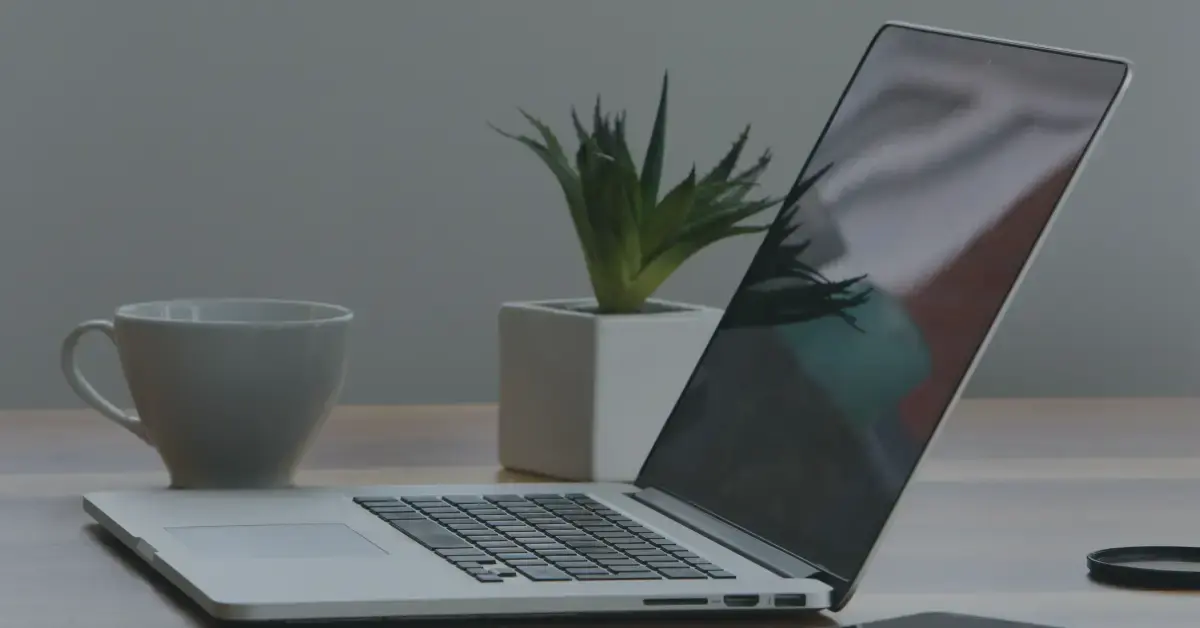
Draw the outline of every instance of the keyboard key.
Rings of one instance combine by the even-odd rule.
[[[565,571],[569,574],[576,576],[604,574],[609,573],[607,570],[596,567],[565,567]]]
[[[500,552],[518,552],[522,549],[517,545],[510,542],[479,542],[478,546],[493,553]]]
[[[604,566],[611,571],[621,573],[635,573],[647,571],[651,571],[642,566],[633,564],[627,565],[617,565],[605,564]]]
[[[506,562],[514,567],[521,566],[543,566],[547,565],[546,561],[541,560],[529,559],[524,560],[511,560]]]
[[[690,563],[693,567],[707,572],[712,571],[717,571],[721,569],[714,564],[701,560],[703,561],[692,562]]]
[[[652,571],[646,570],[647,571],[635,572],[624,572],[613,575],[620,577],[612,579],[631,580],[661,580],[662,576]]]
[[[547,536],[538,534],[517,533],[513,533],[508,535],[521,543],[527,544],[532,543],[557,543],[555,540]]]
[[[621,542],[613,542],[612,545],[624,551],[650,550],[654,549],[651,545],[635,542],[631,543]]]
[[[503,561],[516,560],[535,560],[539,557],[531,553],[525,552],[507,552],[503,553],[498,553],[494,554],[495,557]]]
[[[452,515],[432,515],[431,518],[445,525],[456,524],[472,524],[473,520],[469,517],[460,513]]]
[[[708,572],[708,576],[714,579],[734,579],[737,577],[733,574],[722,570],[712,571]]]
[[[526,548],[532,551],[540,552],[544,550],[561,550],[570,551],[562,545],[555,543],[522,543]]]
[[[704,579],[707,577],[702,572],[689,568],[667,568],[659,569],[658,572],[669,579]]]
[[[654,534],[651,530],[642,526],[631,526],[626,529],[630,532],[640,535],[649,534]]]
[[[646,561],[645,564],[658,570],[665,569],[691,569],[687,564],[677,561]]]
[[[613,574],[613,573],[583,575],[576,576],[579,581],[609,581],[632,580],[658,580],[662,578],[656,574],[648,571],[634,574],[626,573]]]
[[[484,567],[479,565],[471,564],[462,564],[458,566],[464,571],[470,574],[475,575],[486,573],[489,571]]]
[[[483,499],[489,502],[518,501],[524,501],[526,497],[518,495],[492,495],[488,496],[484,496]]]
[[[684,558],[684,561],[690,564],[699,568],[706,566],[713,566],[707,560],[698,556],[691,558]]]
[[[406,503],[416,505],[434,506],[439,505],[444,505],[444,502],[438,498],[425,496],[418,496],[416,497],[405,497],[400,500]]]
[[[460,535],[476,543],[487,542],[508,542],[508,539],[501,535],[496,534],[492,532],[464,532]]]
[[[570,556],[578,556],[578,554],[572,550],[565,548],[561,549],[549,550],[539,550],[537,553],[542,556],[547,557]]]
[[[493,527],[498,531],[507,534],[521,534],[536,533],[537,531],[530,527],[522,525],[498,525]]]
[[[568,581],[572,578],[562,571],[555,567],[549,566],[515,566],[517,571],[529,579],[535,581]]]
[[[516,576],[516,571],[511,569],[500,569],[496,570],[492,570],[494,574],[503,578],[508,578]]]
[[[553,557],[546,560],[551,563],[560,568],[574,568],[593,567],[596,565],[590,561],[580,559],[580,557]]]
[[[456,548],[454,549],[442,549],[436,550],[437,554],[444,557],[461,556],[477,556],[481,558],[486,558],[486,554],[474,548]]]
[[[392,512],[416,512],[416,509],[399,502],[390,502],[392,503],[376,504],[369,504],[365,505],[365,508],[370,511],[375,513]]]
[[[629,555],[641,558],[644,557],[646,558],[655,557],[669,558],[672,557],[668,554],[659,550],[653,549],[649,550],[631,550],[627,552]]]
[[[467,556],[455,556],[446,558],[453,563],[461,566],[474,565],[493,565],[498,562],[493,558],[485,556],[478,558]]]
[[[591,540],[595,538],[577,529],[572,528],[560,531],[558,530],[541,530],[550,536],[561,539],[574,540]]]
[[[475,577],[479,582],[491,583],[496,582],[503,582],[504,578],[498,575],[490,573],[476,574]]]
[[[351,498],[355,504],[365,507],[390,505],[401,504],[400,500],[394,497],[378,496],[380,497],[370,496],[360,496]]]
[[[380,518],[386,521],[398,521],[407,520],[411,521],[416,520],[426,520],[427,518],[423,515],[414,511],[406,513],[390,513],[378,515]]]
[[[479,517],[490,516],[504,516],[507,514],[502,511],[492,509],[484,510],[478,510],[468,507],[461,509],[474,518],[478,519]]]
[[[481,496],[443,496],[442,501],[454,504],[477,503],[483,503],[484,501]]]
[[[434,550],[440,549],[471,548],[470,543],[433,521],[423,520],[425,521],[394,521],[388,522],[394,527],[422,545]]]
[[[617,560],[627,558],[623,555],[615,552],[580,552],[590,559],[599,561],[600,560],[611,560],[615,559]]]
[[[623,531],[619,530],[615,530],[611,531],[595,531],[591,533],[595,536],[601,538],[609,542],[637,542],[638,538]]]
[[[686,551],[686,549],[681,546],[674,544],[667,543],[669,544],[662,544],[658,546],[661,549],[668,552]]]
[[[631,559],[625,558],[603,558],[601,559],[597,559],[597,562],[607,567],[624,566],[635,566],[641,569],[645,569],[644,566]]]
[[[675,556],[683,560],[696,559],[701,558],[696,554],[686,550],[676,551],[672,552]]]

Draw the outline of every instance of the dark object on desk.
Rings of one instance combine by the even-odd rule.
[[[934,612],[911,615],[852,626],[846,628],[1054,628],[1049,626],[954,613]]]
[[[1088,555],[1087,564],[1092,578],[1100,582],[1117,586],[1148,589],[1200,590],[1200,548],[1176,546],[1145,546],[1116,548],[1101,550]]]

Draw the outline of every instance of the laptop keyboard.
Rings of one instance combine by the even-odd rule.
[[[502,582],[519,574],[533,581],[601,581],[734,579],[733,574],[584,494],[461,496],[396,498],[384,497],[356,497],[353,501],[481,582]]]

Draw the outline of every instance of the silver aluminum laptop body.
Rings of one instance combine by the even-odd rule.
[[[1124,60],[890,21],[876,33],[804,168],[833,165],[801,204],[787,202],[773,228],[798,215],[808,227],[808,264],[824,273],[819,285],[847,288],[838,294],[799,315],[787,292],[758,292],[754,277],[783,246],[769,234],[635,484],[534,484],[307,488],[273,491],[115,491],[86,494],[83,507],[97,522],[214,617],[243,620],[296,620],[840,609],[849,601],[901,495],[962,389],[1053,219],[1128,83],[1131,66]],[[953,300],[926,298],[963,289],[946,270],[988,247],[1006,254],[1010,277],[972,299],[992,304],[961,334],[935,316]],[[1036,214],[1021,246],[990,234],[1020,230],[1005,218],[1027,208]],[[1041,185],[1058,191],[1039,207],[1024,195]],[[734,381],[762,363],[757,381]],[[882,116],[880,104],[899,103]],[[839,363],[846,354],[863,362]]]

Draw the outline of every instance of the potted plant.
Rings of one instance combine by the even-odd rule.
[[[693,167],[687,176],[660,195],[666,133],[668,78],[664,75],[651,135],[640,169],[635,164],[626,139],[626,113],[606,114],[597,98],[590,129],[570,110],[578,146],[572,159],[550,127],[524,110],[520,111],[536,133],[526,136],[492,128],[530,149],[549,170],[563,192],[593,292],[590,298],[504,303],[499,314],[499,455],[504,467],[572,480],[630,481],[635,477],[722,315],[719,309],[652,298],[664,281],[692,256],[719,240],[766,231],[769,225],[746,225],[743,221],[779,204],[781,199],[754,196],[757,181],[772,161],[769,149],[743,170],[737,168],[750,132],[747,126],[720,160],[702,176]]]

